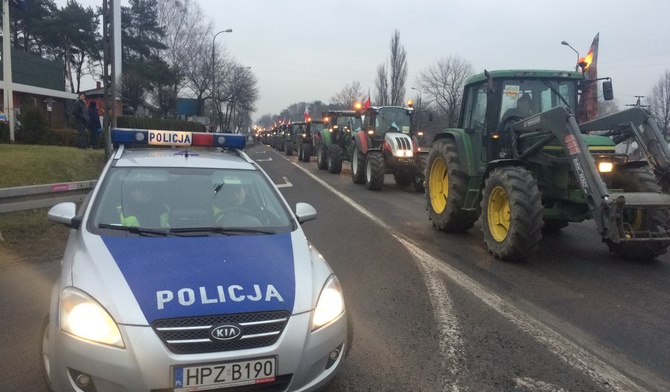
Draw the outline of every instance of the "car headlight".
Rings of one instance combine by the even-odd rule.
[[[64,331],[80,338],[96,342],[123,348],[125,347],[118,326],[106,310],[96,301],[88,295],[69,286],[62,291],[60,301],[60,328]]]
[[[339,281],[335,275],[331,275],[324,285],[319,296],[314,312],[312,322],[312,331],[316,330],[331,322],[341,315],[345,309],[343,295]]]

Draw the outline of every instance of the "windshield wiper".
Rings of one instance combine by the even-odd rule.
[[[99,223],[98,228],[110,229],[115,230],[124,231],[145,236],[167,236],[171,233],[166,229],[159,229],[145,228],[133,226],[126,226],[113,224]]]
[[[182,233],[212,233],[228,235],[254,234],[277,234],[273,231],[250,228],[223,227],[219,226],[203,226],[201,227],[195,227],[173,228],[168,231],[171,233],[179,234]]]
[[[549,82],[545,80],[541,80],[543,84],[544,84],[551,89],[550,90],[556,94],[567,107],[574,110],[558,90],[555,89]]]

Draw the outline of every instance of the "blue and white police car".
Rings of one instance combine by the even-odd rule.
[[[340,283],[327,263],[308,242],[299,224],[317,217],[313,206],[298,202],[294,213],[265,172],[243,151],[246,139],[241,135],[121,129],[114,129],[111,136],[117,148],[104,168],[99,181],[77,211],[74,203],[59,203],[48,212],[49,219],[71,227],[59,278],[54,286],[42,340],[42,356],[46,378],[53,391],[154,391],[311,391],[321,389],[335,376],[348,350],[347,316]],[[171,148],[134,148],[138,145],[163,145]]]

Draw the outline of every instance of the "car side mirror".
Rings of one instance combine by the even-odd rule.
[[[301,224],[307,221],[316,219],[317,213],[313,206],[307,203],[300,202],[296,204],[296,214],[295,212],[296,217]]]
[[[608,101],[614,99],[612,81],[608,80],[603,82],[602,86],[603,90],[603,96],[604,100]]]
[[[51,208],[48,213],[48,219],[54,222],[63,224],[69,228],[78,229],[81,224],[81,219],[76,216],[76,207],[75,203],[71,202],[64,202],[56,205]]]

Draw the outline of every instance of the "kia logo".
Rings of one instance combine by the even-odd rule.
[[[210,330],[210,335],[211,339],[216,340],[222,341],[231,340],[237,338],[241,335],[241,330],[238,326],[234,325],[221,325],[217,326]]]

